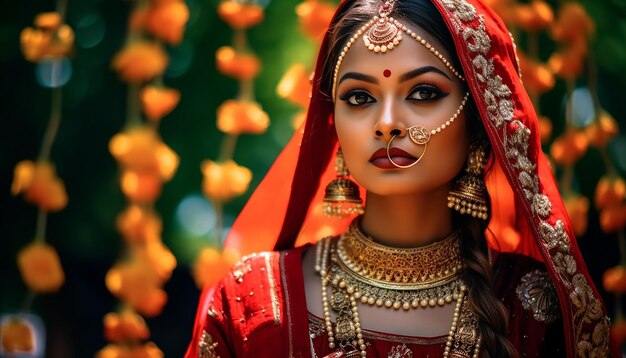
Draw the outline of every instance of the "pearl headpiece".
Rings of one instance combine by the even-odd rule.
[[[440,52],[433,47],[430,43],[395,19],[389,16],[393,11],[396,1],[394,0],[386,0],[381,6],[379,10],[379,14],[362,26],[349,40],[340,53],[333,72],[332,95],[333,102],[335,100],[336,94],[337,79],[340,67],[348,51],[357,40],[363,35],[364,45],[371,51],[375,53],[382,54],[386,53],[394,49],[399,44],[402,39],[402,31],[424,46],[432,53],[456,76],[464,82],[465,79]]]

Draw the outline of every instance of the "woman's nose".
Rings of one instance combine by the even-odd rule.
[[[380,113],[373,128],[375,137],[388,142],[393,136],[402,137],[406,135],[407,127],[404,122],[399,111],[395,110],[394,105],[391,100],[385,102],[382,108],[382,113]]]

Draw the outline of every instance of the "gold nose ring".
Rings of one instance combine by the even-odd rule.
[[[390,140],[387,145],[387,156],[390,162],[395,166],[399,168],[404,169],[409,168],[417,164],[424,156],[426,152],[427,148],[427,142],[423,143],[424,145],[424,150],[416,161],[408,165],[401,165],[394,162],[390,154],[390,149],[392,141],[394,140],[397,135],[395,133],[390,139]]]

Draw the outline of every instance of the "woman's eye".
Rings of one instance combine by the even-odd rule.
[[[428,101],[436,99],[446,95],[441,91],[433,86],[419,86],[413,90],[407,99],[418,101]]]
[[[366,92],[360,91],[356,92],[349,92],[339,98],[342,100],[348,102],[348,104],[354,106],[358,106],[366,104],[375,102],[374,98]]]

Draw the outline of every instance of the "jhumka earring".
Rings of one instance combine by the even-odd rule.
[[[360,198],[358,185],[348,178],[349,173],[342,154],[341,148],[339,148],[335,160],[335,168],[337,177],[329,183],[325,190],[325,195],[323,199],[323,211],[325,215],[338,218],[343,218],[349,215],[356,214],[363,214],[364,212],[362,199]]]
[[[457,211],[461,214],[465,214],[485,220],[488,218],[488,208],[486,200],[486,189],[483,178],[483,170],[485,166],[485,154],[484,145],[477,143],[473,143],[470,147],[464,175],[457,180],[453,189],[449,193],[448,198],[448,207]]]

